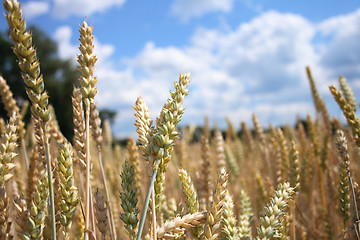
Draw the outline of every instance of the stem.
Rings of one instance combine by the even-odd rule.
[[[42,122],[42,126],[44,142],[46,156],[47,166],[48,180],[49,186],[50,206],[51,230],[52,228],[52,239],[55,240],[56,240],[56,228],[55,213],[54,194],[52,178],[52,168],[48,142],[46,128],[46,123]]]
[[[352,179],[350,175],[350,172],[348,177],[350,182],[352,193],[352,194],[354,205],[356,215],[356,219],[357,221],[355,222],[359,221],[359,215],[357,207],[356,198],[354,187]]]
[[[139,226],[139,230],[138,231],[136,240],[140,240],[142,233],[145,221],[147,211],[151,194],[152,191],[154,187],[154,183],[156,178],[157,173],[159,164],[160,164],[160,159],[157,159],[155,163],[154,169],[150,184],[145,201],[142,214],[141,219]]]
[[[96,235],[95,218],[93,212],[94,212],[93,195],[91,187],[90,188],[90,208],[91,216],[92,232],[92,239],[96,240]]]
[[[90,191],[90,135],[89,137],[90,129],[89,123],[90,111],[90,103],[89,99],[85,99],[86,111],[86,162],[86,195],[85,216],[85,239],[89,239],[88,232],[90,229],[90,196],[91,198]]]
[[[291,204],[290,207],[290,215],[292,218],[292,225],[290,231],[291,231],[290,235],[292,240],[296,240],[296,229],[295,220],[296,222],[295,213],[296,215],[295,206],[295,198],[294,196],[294,201],[289,204]]]
[[[23,151],[25,162],[25,164],[28,171],[29,168],[29,163],[27,154],[26,147],[24,139],[21,140],[21,146],[22,144]]]
[[[107,184],[103,167],[102,158],[101,149],[102,148],[98,147],[99,153],[99,161],[102,177],[103,182],[105,190],[106,198],[106,203],[108,207],[108,209],[110,220],[110,238],[116,240],[116,234],[114,222],[113,218],[111,205],[108,191]]]
[[[156,225],[156,209],[155,196],[155,192],[153,187],[152,189],[152,194],[151,192],[152,198],[152,213],[153,221],[152,225],[153,229],[153,239],[156,240],[157,240]]]

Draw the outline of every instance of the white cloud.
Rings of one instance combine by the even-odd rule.
[[[56,16],[62,18],[66,18],[72,15],[81,16],[88,16],[96,12],[103,12],[113,7],[119,7],[123,5],[127,0],[100,0],[102,1],[94,0],[54,0],[53,13]]]
[[[184,104],[186,109],[182,124],[202,124],[205,115],[210,116],[211,120],[219,123],[220,127],[226,127],[224,116],[229,116],[235,125],[242,121],[250,121],[252,112],[256,114],[266,127],[271,122],[275,125],[295,122],[297,114],[305,115],[314,111],[308,82],[305,72],[305,66],[310,65],[321,95],[334,106],[328,87],[330,83],[335,81],[334,71],[344,70],[335,74],[349,75],[348,81],[356,90],[360,88],[359,67],[360,59],[351,57],[354,51],[360,57],[360,48],[356,45],[356,40],[360,38],[360,30],[346,25],[356,25],[360,18],[360,10],[345,16],[331,18],[319,24],[312,23],[300,15],[279,13],[274,11],[269,11],[258,16],[251,21],[241,24],[234,30],[225,32],[218,29],[208,29],[200,28],[194,33],[188,46],[182,47],[171,46],[159,47],[154,42],[148,42],[133,58],[121,59],[122,70],[117,70],[115,61],[111,56],[114,51],[113,46],[96,42],[95,47],[101,49],[97,52],[102,54],[97,69],[99,95],[97,97],[100,106],[120,111],[114,127],[115,135],[124,136],[135,132],[132,106],[138,96],[142,96],[150,108],[153,119],[157,116],[164,102],[169,95],[168,91],[180,72],[191,72],[190,93]],[[69,28],[64,27],[58,30],[56,35],[64,55],[69,55],[76,48],[70,44]],[[320,34],[332,34],[320,52],[312,41]],[[341,61],[325,61],[340,58],[351,64],[349,68],[342,68]],[[331,114],[338,114],[337,108],[328,108]]]
[[[72,31],[71,27],[67,26],[62,26],[57,29],[54,34],[54,38],[58,45],[58,53],[60,58],[67,59],[72,59],[75,64],[76,61],[77,48],[76,46],[71,44],[72,32]]]
[[[350,14],[334,17],[325,21],[318,26],[319,34],[326,38],[330,38],[333,40],[328,43],[325,43],[326,47],[322,49],[321,64],[330,70],[333,78],[337,78],[341,74],[342,74],[349,78],[351,82],[360,80],[360,47],[357,40],[360,39],[360,31],[358,27],[360,20],[360,8],[358,10]]]
[[[30,1],[25,3],[24,3],[22,7],[26,18],[33,18],[35,17],[46,13],[49,12],[50,6],[49,2],[41,1]]]
[[[175,0],[172,5],[171,8],[171,14],[180,18],[181,20],[186,21],[193,17],[199,17],[207,13],[212,12],[218,11],[229,12],[232,8],[233,4],[233,0],[220,0],[222,1],[214,0]]]

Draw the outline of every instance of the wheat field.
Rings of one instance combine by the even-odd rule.
[[[29,99],[29,104],[18,105],[5,79],[0,76],[0,96],[9,117],[0,121],[1,142],[0,149],[0,239],[228,239],[360,239],[360,228],[358,208],[360,192],[359,184],[360,122],[356,116],[357,104],[352,91],[343,77],[339,77],[339,87],[329,86],[330,91],[347,121],[346,126],[335,118],[330,118],[324,102],[319,94],[309,67],[306,68],[316,113],[315,119],[308,115],[306,120],[298,120],[296,125],[277,128],[270,124],[268,129],[262,128],[257,116],[253,114],[253,124],[249,127],[245,122],[233,123],[227,118],[228,127],[225,131],[209,126],[210,116],[204,117],[204,124],[201,128],[183,127],[180,132],[178,125],[185,110],[182,105],[189,93],[188,87],[191,82],[189,74],[181,74],[158,116],[153,118],[144,100],[140,97],[134,100],[134,122],[138,135],[137,139],[129,138],[127,146],[118,145],[113,139],[109,122],[100,119],[96,101],[96,84],[98,80],[94,75],[97,58],[94,54],[92,28],[84,21],[80,28],[78,66],[81,75],[78,88],[74,87],[72,100],[73,108],[74,139],[67,139],[62,135],[46,91],[46,76],[42,76],[31,33],[27,30],[20,3],[16,0],[4,0],[5,15],[10,29],[10,35]],[[23,118],[27,111],[32,111],[31,123],[25,124]]]

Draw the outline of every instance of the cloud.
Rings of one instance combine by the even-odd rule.
[[[121,7],[127,0],[100,0],[102,1],[94,0],[54,0],[53,13],[56,16],[62,18],[66,18],[72,15],[84,17],[82,16],[88,16],[94,13],[99,12],[103,12],[113,7]]]
[[[357,40],[360,39],[360,32],[357,26],[360,21],[360,9],[359,9],[351,14],[343,15],[329,19],[321,23],[318,27],[320,35],[325,38],[332,38],[331,42],[324,44],[328,45],[324,49],[320,60],[322,65],[329,69],[332,78],[336,78],[341,74],[343,74],[351,80],[349,81],[360,81],[360,47]]]
[[[250,21],[240,24],[235,30],[226,30],[198,28],[191,37],[189,45],[183,47],[171,46],[159,47],[153,42],[147,42],[135,56],[122,59],[113,58],[114,47],[97,41],[95,45],[102,59],[97,66],[98,85],[99,93],[97,97],[100,106],[119,111],[114,127],[115,135],[125,136],[135,132],[133,111],[132,107],[137,97],[141,95],[150,108],[154,120],[169,95],[168,90],[173,89],[172,85],[180,72],[191,72],[190,94],[184,103],[186,108],[181,124],[203,124],[204,115],[208,115],[213,122],[217,122],[221,128],[226,127],[225,116],[229,116],[235,125],[243,121],[250,123],[252,113],[256,114],[265,127],[270,123],[277,125],[288,123],[293,124],[298,114],[302,117],[314,112],[308,81],[305,72],[305,66],[310,65],[320,93],[330,106],[329,110],[331,114],[339,114],[328,89],[329,84],[335,82],[338,74],[343,74],[348,77],[349,84],[356,89],[360,90],[359,70],[360,54],[356,41],[360,36],[360,30],[353,26],[359,21],[360,9],[350,14],[331,18],[317,24],[311,22],[300,15],[270,11],[261,14]],[[64,56],[73,52],[75,47],[70,44],[69,28],[59,28],[56,35]]]
[[[31,1],[23,4],[23,10],[26,18],[33,18],[46,13],[49,12],[50,6],[49,2],[41,1]]]
[[[71,44],[72,32],[72,31],[71,27],[67,26],[62,26],[57,29],[54,34],[54,40],[57,42],[58,46],[58,53],[60,58],[67,59],[72,59],[75,64],[76,60],[77,48],[76,46]]]
[[[224,0],[220,1],[216,0],[175,0],[172,5],[170,10],[172,15],[178,17],[183,21],[188,21],[190,18],[195,17],[200,17],[205,14],[207,13],[219,11],[228,12],[232,9],[233,5],[233,0]]]

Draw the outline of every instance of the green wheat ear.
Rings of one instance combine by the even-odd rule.
[[[288,203],[291,199],[294,192],[294,188],[290,186],[291,185],[287,182],[279,185],[278,189],[275,192],[275,196],[271,200],[269,205],[265,209],[265,216],[260,218],[261,226],[257,229],[258,235],[257,239],[270,239],[274,237],[278,237],[279,233],[278,231],[281,226],[281,221],[285,214],[285,210],[288,206]]]
[[[124,212],[122,213],[120,218],[124,223],[125,228],[128,232],[130,239],[135,239],[135,230],[137,226],[138,220],[137,216],[139,212],[139,210],[136,206],[138,202],[137,194],[137,190],[134,179],[134,169],[132,165],[130,165],[128,161],[125,161],[121,174],[121,185],[123,190],[120,194],[121,206]]]
[[[355,112],[356,112],[357,108],[356,107],[356,100],[353,92],[351,88],[348,84],[346,78],[345,78],[342,76],[340,76],[338,81],[342,92],[346,100]]]
[[[251,236],[251,219],[253,215],[250,200],[248,194],[244,189],[241,189],[240,194],[240,204],[241,202],[239,221],[238,232],[240,240],[245,240],[252,239]]]

